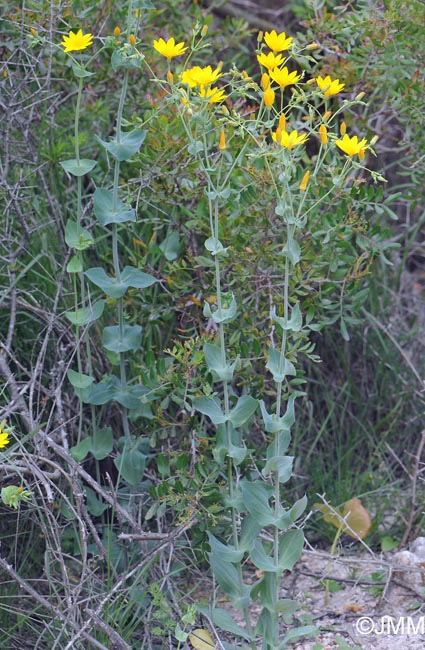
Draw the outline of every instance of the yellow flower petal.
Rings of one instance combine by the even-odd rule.
[[[154,49],[169,60],[175,57],[182,55],[188,48],[188,46],[184,47],[184,42],[176,43],[173,37],[166,41],[161,38],[157,40],[154,40],[153,45]]]
[[[286,33],[284,32],[277,34],[275,30],[270,31],[272,32],[266,32],[264,36],[264,40],[268,47],[274,52],[280,52],[286,50],[288,50],[292,43],[293,39],[292,37],[286,37]]]
[[[280,54],[276,55],[271,52],[267,55],[263,53],[257,55],[257,59],[260,64],[261,65],[269,70],[273,70],[283,64],[285,60]]]
[[[64,36],[61,44],[64,48],[64,52],[67,52],[83,50],[92,44],[93,39],[93,35],[89,33],[84,35],[81,29],[76,33],[70,31],[68,36]]]

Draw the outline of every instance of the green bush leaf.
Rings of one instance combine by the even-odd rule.
[[[117,198],[116,205],[114,205],[112,192],[101,188],[97,188],[94,193],[93,198],[93,207],[94,213],[99,223],[103,226],[114,223],[136,222],[136,217],[135,210],[126,206],[121,200]]]
[[[137,351],[140,345],[141,341],[142,327],[138,325],[130,326],[132,325],[124,325],[123,336],[120,335],[120,326],[108,326],[103,329],[102,338],[104,347],[111,352],[122,353],[128,351]]]
[[[223,609],[219,608],[213,608],[211,611],[211,617],[215,625],[216,625],[221,629],[225,631],[243,638],[250,640],[250,636],[249,633],[234,622],[229,612]]]
[[[80,273],[83,269],[82,263],[80,258],[78,255],[74,255],[70,260],[67,265],[66,267],[66,271],[71,274],[74,273]]]
[[[80,159],[79,161],[76,159],[68,159],[70,160],[60,161],[60,165],[61,165],[63,169],[73,176],[80,177],[90,172],[94,168],[98,161],[87,159]]]

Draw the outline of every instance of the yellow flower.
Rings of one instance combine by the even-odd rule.
[[[10,442],[9,438],[10,428],[6,427],[6,420],[3,420],[0,424],[0,448],[4,447]]]
[[[280,54],[276,55],[272,51],[267,55],[263,53],[257,55],[257,59],[260,64],[261,65],[269,70],[272,70],[283,64],[285,60]]]
[[[292,43],[293,37],[286,37],[286,33],[284,32],[277,34],[275,30],[270,31],[272,32],[266,32],[264,36],[264,40],[268,47],[274,52],[280,52],[286,50],[288,50]]]
[[[270,78],[268,74],[263,72],[261,80],[261,85],[264,91],[269,87],[270,83]]]
[[[61,44],[64,48],[64,52],[68,52],[82,50],[86,49],[88,46],[92,45],[93,35],[89,33],[84,35],[81,29],[76,33],[70,31],[68,36],[64,36]]]
[[[337,94],[345,87],[345,84],[339,82],[339,79],[334,80],[333,81],[329,75],[324,78],[320,76],[316,77],[316,82],[318,86],[325,96],[329,96]]]
[[[218,66],[214,71],[210,65],[203,68],[199,66],[195,66],[184,71],[181,76],[181,81],[186,84],[187,84],[192,88],[196,86],[203,87],[209,86],[222,76],[220,72],[222,66]]]
[[[223,102],[226,97],[224,90],[216,87],[206,89],[202,86],[198,95],[202,98],[208,98],[210,104]]]
[[[294,146],[304,143],[308,138],[307,134],[302,134],[298,135],[298,131],[294,130],[289,134],[286,130],[279,130],[280,132],[272,133],[272,138],[273,140],[289,150],[292,150]]]
[[[275,98],[275,91],[269,87],[265,90],[264,95],[264,102],[267,108],[271,108],[274,102]]]
[[[188,46],[184,47],[184,41],[176,44],[174,38],[167,39],[169,41],[165,41],[161,38],[158,40],[154,40],[153,45],[154,49],[158,51],[163,56],[170,60],[175,57],[182,55],[188,48]]]
[[[338,147],[345,153],[351,157],[358,154],[361,161],[364,157],[365,152],[367,148],[367,140],[363,139],[359,141],[357,136],[350,137],[346,133],[341,140],[336,140],[335,142]]]
[[[282,88],[297,83],[300,79],[302,75],[297,75],[296,70],[290,73],[286,65],[283,69],[276,68],[270,71],[270,77]]]

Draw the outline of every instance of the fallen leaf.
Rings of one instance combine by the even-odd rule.
[[[194,650],[216,650],[216,645],[209,631],[202,629],[195,629],[189,636],[189,640]]]

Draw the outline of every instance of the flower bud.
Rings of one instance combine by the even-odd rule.
[[[323,124],[321,124],[319,128],[320,139],[322,144],[324,145],[328,143],[328,139],[327,130],[326,126]]]
[[[286,127],[286,118],[284,113],[280,113],[282,114],[279,116],[278,128],[282,131],[284,131]]]
[[[305,191],[306,190],[310,174],[310,172],[311,171],[307,170],[304,175],[303,177],[300,185],[299,188],[301,191]]]
[[[263,31],[259,31],[257,38],[257,42],[259,42],[260,43],[263,39],[264,34]]]
[[[222,151],[226,149],[226,147],[225,132],[223,128],[220,133],[219,147],[220,148],[218,149]]]
[[[320,47],[321,46],[317,43],[312,43],[308,45],[307,45],[306,49],[312,51],[310,50],[314,50]]]
[[[376,144],[379,139],[380,138],[376,135],[374,135],[370,141],[370,145],[373,146]]]
[[[114,35],[117,39],[120,36],[121,32],[120,28],[118,27],[120,26],[116,26],[114,29]]]
[[[208,31],[208,25],[206,24],[204,24],[201,31],[201,36],[204,37],[205,37]]]
[[[323,121],[326,122],[328,121],[332,114],[332,112],[330,111],[326,111],[323,117]]]
[[[37,35],[37,34],[36,30],[32,27],[30,29],[30,34],[31,32],[32,36],[36,37]]]
[[[136,39],[134,35],[132,34],[130,34],[129,39],[130,44],[133,46],[135,46],[136,42]]]
[[[364,97],[366,93],[362,91],[363,92],[357,93],[359,94],[355,97],[355,101],[360,101]]]
[[[274,102],[275,98],[275,91],[269,87],[264,93],[264,102],[267,108],[271,108]]]
[[[342,136],[345,135],[346,131],[346,125],[344,121],[342,121],[340,127],[340,133]]]
[[[269,87],[270,83],[270,78],[268,74],[267,73],[263,73],[262,75],[261,82],[262,87],[265,92]]]
[[[173,79],[173,74],[169,69],[167,72],[167,80],[170,85],[173,84],[174,78]]]

